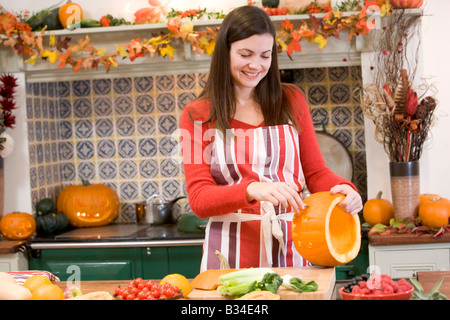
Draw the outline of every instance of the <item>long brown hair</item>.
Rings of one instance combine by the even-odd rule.
[[[283,93],[279,71],[277,55],[276,34],[275,29],[269,17],[262,9],[249,5],[236,8],[227,14],[220,27],[212,57],[209,76],[207,82],[198,99],[208,99],[211,103],[210,115],[206,122],[211,121],[215,116],[216,128],[223,132],[230,128],[230,121],[233,117],[236,109],[235,93],[230,68],[230,49],[232,43],[259,34],[270,33],[274,38],[274,43],[272,49],[272,61],[268,73],[258,84],[255,89],[254,96],[255,101],[260,105],[264,119],[265,125],[277,125],[290,123],[296,127],[288,101]]]

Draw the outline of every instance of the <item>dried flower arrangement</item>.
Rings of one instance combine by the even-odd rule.
[[[13,110],[16,109],[16,105],[14,97],[15,89],[18,85],[17,84],[17,79],[12,75],[8,74],[4,74],[0,76],[0,81],[2,84],[0,87],[0,157],[4,158],[8,156],[11,152],[13,147],[13,142],[12,138],[6,131],[7,128],[13,129],[15,124],[15,117],[13,114]]]
[[[407,46],[413,44],[417,51],[419,47],[419,43],[413,43],[412,38],[419,30],[421,15],[406,15],[404,10],[396,10],[383,28],[379,43],[377,58],[372,68],[374,72],[374,83],[366,87],[362,92],[362,108],[366,116],[375,123],[375,139],[383,144],[391,162],[406,162],[419,160],[422,154],[424,143],[429,136],[430,129],[435,119],[434,112],[438,103],[435,97],[437,93],[433,85],[424,82],[415,88],[413,82],[417,68],[418,56],[418,51],[410,52]]]

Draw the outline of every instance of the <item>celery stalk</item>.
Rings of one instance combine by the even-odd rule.
[[[274,271],[269,268],[250,268],[236,271],[220,276],[219,280],[222,284],[217,289],[220,295],[225,295],[234,296],[240,293],[245,291],[255,282],[260,282],[263,278],[266,273],[273,273]]]

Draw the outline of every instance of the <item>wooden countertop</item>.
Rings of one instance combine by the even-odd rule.
[[[438,237],[435,237],[431,234],[425,234],[418,236],[415,234],[410,233],[408,234],[405,233],[401,234],[398,233],[394,234],[387,235],[373,234],[369,234],[368,238],[369,240],[369,244],[376,246],[379,245],[388,245],[411,244],[438,243],[446,242],[450,242],[450,233],[446,233]]]
[[[1,240],[0,243],[0,254],[9,254],[16,253],[23,250],[25,247],[26,241],[22,240],[15,241],[13,240]]]

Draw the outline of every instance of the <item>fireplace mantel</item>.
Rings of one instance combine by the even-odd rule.
[[[194,72],[208,72],[211,58],[207,54],[199,55],[193,52],[189,43],[179,40],[175,40],[170,43],[175,49],[173,61],[168,57],[163,58],[159,56],[138,58],[132,62],[127,58],[119,61],[119,67],[112,67],[108,73],[102,65],[96,70],[81,70],[75,74],[70,66],[61,69],[47,61],[39,60],[33,65],[26,63],[9,48],[2,46],[0,50],[0,71],[9,72],[25,72],[27,82],[33,82],[90,79],[112,77],[121,77],[132,74],[136,76],[189,73]],[[347,32],[341,32],[340,38],[329,38],[326,48],[319,50],[316,44],[310,44],[305,40],[301,41],[302,52],[294,52],[291,60],[285,52],[280,53],[279,64],[281,69],[285,69],[357,65],[361,65],[361,53],[373,51],[378,30],[374,29],[369,35],[364,37],[358,36],[349,41]],[[116,45],[127,44],[134,38],[149,39],[155,34],[167,30],[165,22],[155,24],[133,25],[111,27],[48,31],[44,32],[44,38],[54,35],[64,37],[70,37],[74,42],[88,35],[97,48],[106,48],[109,53],[116,51]],[[287,19],[296,27],[299,25],[300,21],[310,19],[309,15],[289,15],[285,16],[272,16],[271,18],[277,30],[281,30],[281,23]],[[191,22],[195,29],[220,26],[222,19]],[[422,14],[422,9],[409,10],[408,14]],[[349,16],[357,12],[345,12],[343,16]],[[375,15],[373,19],[379,19],[379,15]],[[315,15],[320,18],[323,14]]]

